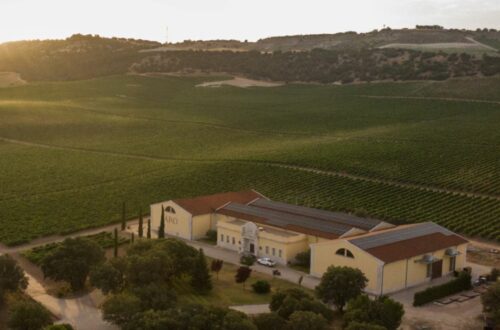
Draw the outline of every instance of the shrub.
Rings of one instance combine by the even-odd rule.
[[[364,323],[356,322],[352,322],[344,329],[347,330],[388,330],[384,327],[379,325],[368,323],[362,322]]]
[[[242,265],[251,266],[255,263],[256,259],[256,257],[252,255],[246,254],[248,255],[242,255],[240,259],[240,262]]]
[[[357,324],[365,324],[376,325],[387,330],[395,330],[399,329],[404,313],[404,309],[402,304],[385,296],[382,296],[375,299],[371,299],[366,295],[362,295],[352,300],[348,303],[346,312],[343,318],[344,326],[348,328],[352,323]]]
[[[290,317],[289,321],[289,325],[291,330],[322,330],[327,329],[328,324],[326,320],[322,315],[318,314],[308,311],[295,311]]]
[[[271,285],[267,281],[263,280],[259,280],[252,284],[253,291],[259,294],[265,294],[269,293],[271,289]]]
[[[265,314],[261,314],[254,317],[253,322],[257,327],[258,330],[284,330],[288,329],[287,321],[275,313],[267,313]]]
[[[52,324],[52,316],[43,306],[36,302],[32,301],[24,301],[13,304],[15,305],[11,309],[8,324],[9,328],[13,330],[37,330],[41,329],[46,326]]]
[[[497,281],[499,276],[500,276],[500,270],[496,268],[493,268],[490,273],[488,277],[488,280],[494,282],[496,282]]]
[[[277,292],[273,295],[269,306],[271,311],[276,313],[287,320],[295,311],[309,311],[318,314],[320,314],[329,321],[333,319],[333,311],[325,305],[302,290],[297,288],[293,288]]]
[[[304,267],[310,267],[311,251],[310,249],[308,250],[297,254],[295,258],[295,264]]]
[[[55,325],[50,325],[42,329],[45,330],[74,330],[74,328],[69,324],[53,324]]]
[[[213,242],[217,242],[217,231],[215,230],[209,230],[206,232],[206,236],[209,241]]]
[[[466,272],[462,272],[457,278],[451,281],[441,285],[430,287],[425,290],[415,293],[413,305],[416,306],[420,306],[440,298],[442,298],[471,288],[471,275]]]

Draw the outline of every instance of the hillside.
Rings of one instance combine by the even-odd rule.
[[[221,80],[225,77],[206,77],[141,76],[127,75],[72,82],[47,82],[0,89],[0,220],[0,241],[12,244],[44,235],[106,224],[120,219],[122,202],[126,200],[128,216],[136,217],[140,207],[145,211],[149,204],[161,200],[252,188],[275,200],[375,217],[395,223],[434,221],[464,234],[500,241],[500,174],[499,167],[500,78],[451,80],[443,82],[384,83],[338,86],[295,84],[268,88],[195,87],[205,82]]]
[[[288,36],[263,39],[253,43],[234,40],[194,41],[165,45],[143,40],[108,38],[88,35],[75,35],[65,40],[27,41],[0,44],[0,72],[9,72],[20,75],[19,79],[27,81],[53,81],[86,79],[133,72],[140,73],[151,72],[188,73],[193,72],[226,73],[258,79],[293,82],[341,83],[378,81],[431,80],[443,80],[455,77],[491,76],[500,73],[500,57],[494,49],[500,42],[500,32],[492,30],[477,31],[445,30],[428,28],[411,30],[384,30],[361,34],[351,32],[328,35]]]

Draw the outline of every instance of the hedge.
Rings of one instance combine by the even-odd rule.
[[[425,290],[415,293],[414,298],[413,306],[420,306],[433,301],[462,291],[471,289],[471,275],[463,271],[457,278],[451,281],[441,285],[430,287]]]

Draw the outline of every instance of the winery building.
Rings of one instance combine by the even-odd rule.
[[[462,237],[432,222],[398,226],[375,219],[359,217],[344,213],[321,210],[273,201],[253,190],[238,192],[231,192],[185,199],[177,199],[151,205],[151,220],[153,228],[158,228],[163,209],[166,234],[190,240],[197,240],[205,237],[208,230],[217,230],[217,246],[241,253],[248,253],[260,257],[269,257],[279,263],[285,265],[293,261],[298,253],[311,249],[311,261],[310,274],[320,278],[330,265],[355,267],[361,270],[368,279],[367,291],[376,294],[386,294],[417,285],[448,274],[464,267],[467,241]]]

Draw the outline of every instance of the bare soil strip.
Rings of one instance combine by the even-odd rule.
[[[276,87],[284,85],[280,82],[272,82],[255,80],[239,77],[235,77],[229,80],[218,81],[206,82],[198,85],[195,87],[221,87],[224,85],[243,88],[254,87]]]
[[[12,72],[0,72],[0,88],[11,87],[19,86],[24,85],[26,84],[26,80],[25,82],[18,73]]]
[[[473,99],[442,97],[430,97],[408,96],[398,96],[378,95],[359,95],[360,97],[378,99],[400,99],[421,100],[440,101],[461,102],[482,103],[500,105],[500,101],[488,100]]]

